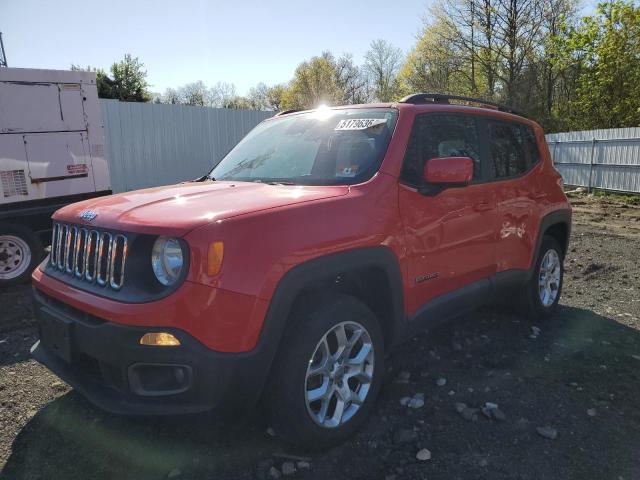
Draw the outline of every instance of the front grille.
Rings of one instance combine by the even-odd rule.
[[[53,227],[50,261],[52,267],[63,273],[89,283],[95,283],[103,287],[109,287],[118,291],[123,286],[125,275],[125,266],[128,250],[127,236],[120,234],[114,234],[104,231],[54,222]]]

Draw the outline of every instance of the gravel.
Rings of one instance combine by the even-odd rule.
[[[550,322],[524,320],[507,307],[499,306],[472,312],[453,323],[412,339],[385,361],[390,370],[370,421],[346,444],[326,451],[301,451],[269,435],[259,408],[239,426],[218,425],[205,417],[143,420],[109,415],[97,409],[29,357],[29,349],[36,339],[28,285],[0,290],[0,479],[6,480],[58,479],[73,480],[96,479],[155,480],[165,478],[176,468],[181,478],[280,479],[284,461],[294,465],[296,479],[363,479],[378,478],[446,480],[455,479],[589,480],[638,478],[640,470],[640,368],[640,263],[637,258],[640,241],[640,208],[584,195],[574,198],[575,217],[560,311]],[[418,392],[423,392],[428,408],[408,408]],[[442,377],[456,390],[453,396],[434,382]],[[487,403],[497,405],[488,420],[479,412]],[[430,460],[421,462],[416,455],[426,447],[433,453]],[[540,427],[557,432],[553,440],[539,434]],[[408,443],[395,443],[396,433],[404,430]],[[292,457],[274,460],[274,454],[285,451]],[[497,421],[496,411],[507,412],[503,421]],[[467,421],[462,413],[475,414],[476,421]],[[534,341],[532,325],[540,329]]]
[[[558,434],[557,430],[553,428],[548,426],[543,426],[545,427],[537,427],[536,430],[539,435],[545,438],[549,439],[554,440],[557,438]]]
[[[426,461],[431,459],[431,452],[427,449],[422,449],[418,451],[416,455],[416,459],[419,461]]]

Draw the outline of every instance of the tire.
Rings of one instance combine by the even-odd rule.
[[[28,281],[30,278],[31,273],[43,258],[44,249],[41,241],[35,233],[28,228],[20,225],[10,224],[0,224],[0,287],[4,287]]]
[[[555,313],[561,296],[564,272],[564,259],[563,252],[558,242],[553,237],[544,236],[537,256],[533,274],[527,283],[517,305],[519,311],[532,320],[547,319]],[[544,277],[545,286],[541,285],[543,281],[541,271],[546,273]],[[555,264],[554,270],[549,269]]]
[[[288,322],[290,330],[283,336],[265,395],[268,420],[275,433],[287,442],[306,448],[319,449],[338,444],[355,434],[371,414],[381,385],[384,372],[384,348],[382,331],[375,316],[368,307],[353,297],[341,294],[328,294],[305,299],[303,307],[295,310]],[[351,351],[336,363],[334,359],[338,352],[336,332],[340,333],[342,327],[345,333],[344,338],[353,343],[356,332],[360,330],[360,337],[352,346]],[[325,399],[314,400],[310,392],[320,392],[323,386],[327,386]],[[352,399],[343,403],[342,415],[340,415],[339,401],[348,395]],[[322,410],[326,404],[326,415],[322,421]],[[321,369],[324,359],[327,365],[327,369]],[[366,358],[359,367],[353,365]],[[322,372],[313,376],[312,369]],[[359,368],[363,372],[359,375],[354,374]]]

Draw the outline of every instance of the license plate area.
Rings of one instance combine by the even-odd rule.
[[[56,314],[44,306],[40,311],[40,338],[42,343],[48,350],[69,363],[72,363],[72,344],[71,339],[73,323],[72,320]]]

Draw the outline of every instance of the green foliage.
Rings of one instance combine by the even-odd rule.
[[[415,46],[408,54],[398,76],[399,90],[400,96],[416,92],[442,92],[461,95],[469,95],[473,93],[468,82],[465,63],[456,46],[447,40],[451,33],[449,25],[442,21],[437,21],[425,27]]]
[[[333,105],[397,100],[404,95],[415,92],[437,92],[485,98],[513,105],[538,122],[548,131],[636,126],[640,125],[640,7],[632,0],[614,0],[599,5],[594,15],[577,20],[575,0],[436,0],[430,11],[430,16],[412,49],[406,55],[383,39],[373,40],[361,66],[356,65],[350,53],[337,58],[328,51],[304,61],[298,65],[290,82],[271,86],[261,83],[250,89],[246,97],[237,96],[234,84],[218,82],[210,88],[200,80],[155,96],[153,101],[222,108],[247,108],[264,110],[310,109],[322,104]],[[127,101],[147,101],[151,99],[143,63],[127,53],[123,60],[111,66],[110,73],[95,69],[99,96]]]
[[[122,61],[112,64],[110,71],[111,77],[102,69],[93,69],[89,66],[85,68],[72,64],[70,70],[77,70],[92,71],[96,73],[96,79],[98,95],[101,98],[117,99],[122,101],[139,102],[146,102],[151,100],[151,95],[148,90],[148,84],[146,80],[147,73],[144,69],[144,66],[137,57],[133,57],[127,53]]]
[[[146,80],[147,73],[144,69],[144,66],[137,57],[133,57],[127,53],[122,61],[112,64],[111,69],[112,79],[111,92],[113,96],[110,98],[116,98],[122,101],[139,102],[145,102],[150,100],[150,95],[148,91],[148,84]]]
[[[299,64],[295,71],[293,79],[283,95],[281,109],[311,109],[321,104],[330,105],[335,105],[340,103],[342,95],[337,83],[337,71],[334,57],[328,52],[324,52],[321,56],[314,57]]]
[[[73,71],[79,71],[96,72],[96,81],[98,94],[99,98],[109,98],[111,99],[116,98],[113,88],[114,83],[102,69],[97,69],[90,66],[82,67],[78,65],[72,64],[70,69]]]
[[[381,102],[388,102],[397,98],[399,94],[399,84],[397,74],[401,65],[402,55],[402,51],[383,39],[377,39],[372,42],[369,50],[366,54],[364,68],[369,75],[372,86],[375,99]]]
[[[611,2],[599,4],[595,15],[583,18],[578,26],[565,28],[561,37],[554,39],[558,54],[557,67],[572,70],[575,74],[575,92],[563,114],[568,115],[567,126],[573,129],[612,128],[636,126],[640,125],[640,8],[633,3],[622,0],[616,0]]]

